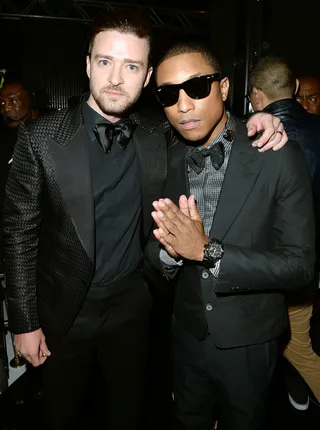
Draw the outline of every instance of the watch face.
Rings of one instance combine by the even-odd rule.
[[[220,244],[216,243],[212,243],[208,249],[210,256],[214,258],[220,258],[222,253],[222,248]]]

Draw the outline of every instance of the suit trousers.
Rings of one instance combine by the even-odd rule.
[[[179,430],[212,430],[214,421],[218,420],[218,430],[260,430],[265,428],[269,389],[279,353],[279,346],[277,340],[255,345],[228,349],[219,349],[212,341],[210,334],[201,342],[185,331],[178,322],[174,320],[173,333],[174,394],[175,412],[175,428]]]
[[[43,365],[43,388],[47,419],[44,426],[56,430],[90,428],[95,428],[95,424],[85,422],[89,403],[96,399],[99,404],[97,411],[101,416],[104,430],[139,430],[143,428],[144,412],[147,352],[149,325],[149,313],[151,302],[148,290],[138,274],[133,280],[130,276],[105,287],[91,287],[76,320],[62,342],[47,341],[52,354]],[[97,388],[92,382],[96,374],[102,388],[98,397]]]

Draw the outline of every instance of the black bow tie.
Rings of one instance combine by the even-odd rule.
[[[124,150],[131,138],[133,133],[136,126],[133,122],[128,119],[126,122],[122,121],[120,124],[104,123],[97,124],[94,129],[94,132],[96,136],[98,141],[100,142],[105,153],[110,152],[114,137],[121,149]]]
[[[205,158],[209,156],[211,160],[212,166],[216,169],[214,170],[219,170],[222,165],[224,161],[224,147],[222,142],[218,142],[208,149],[204,149],[200,150],[199,149],[190,147],[186,154],[186,158],[187,162],[192,169],[198,174],[204,169],[205,165]]]

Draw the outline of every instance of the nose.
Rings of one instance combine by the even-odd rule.
[[[1,109],[4,113],[8,113],[8,112],[12,111],[13,106],[12,102],[8,101],[6,101],[2,103]]]
[[[184,113],[189,112],[189,111],[194,109],[194,104],[193,99],[189,97],[183,89],[180,89],[179,94],[179,98],[177,104],[178,110],[179,112]]]
[[[1,103],[1,111],[5,112],[6,113],[11,111],[15,105],[12,100],[2,100]]]
[[[115,66],[111,69],[109,77],[109,82],[114,86],[118,86],[122,84],[123,84],[122,70],[121,67]]]

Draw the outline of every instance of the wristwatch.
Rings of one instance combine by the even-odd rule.
[[[217,239],[213,238],[211,239],[210,239],[208,243],[204,245],[204,251],[203,264],[209,267],[214,267],[217,262],[222,258],[224,254],[224,250],[223,243]]]

